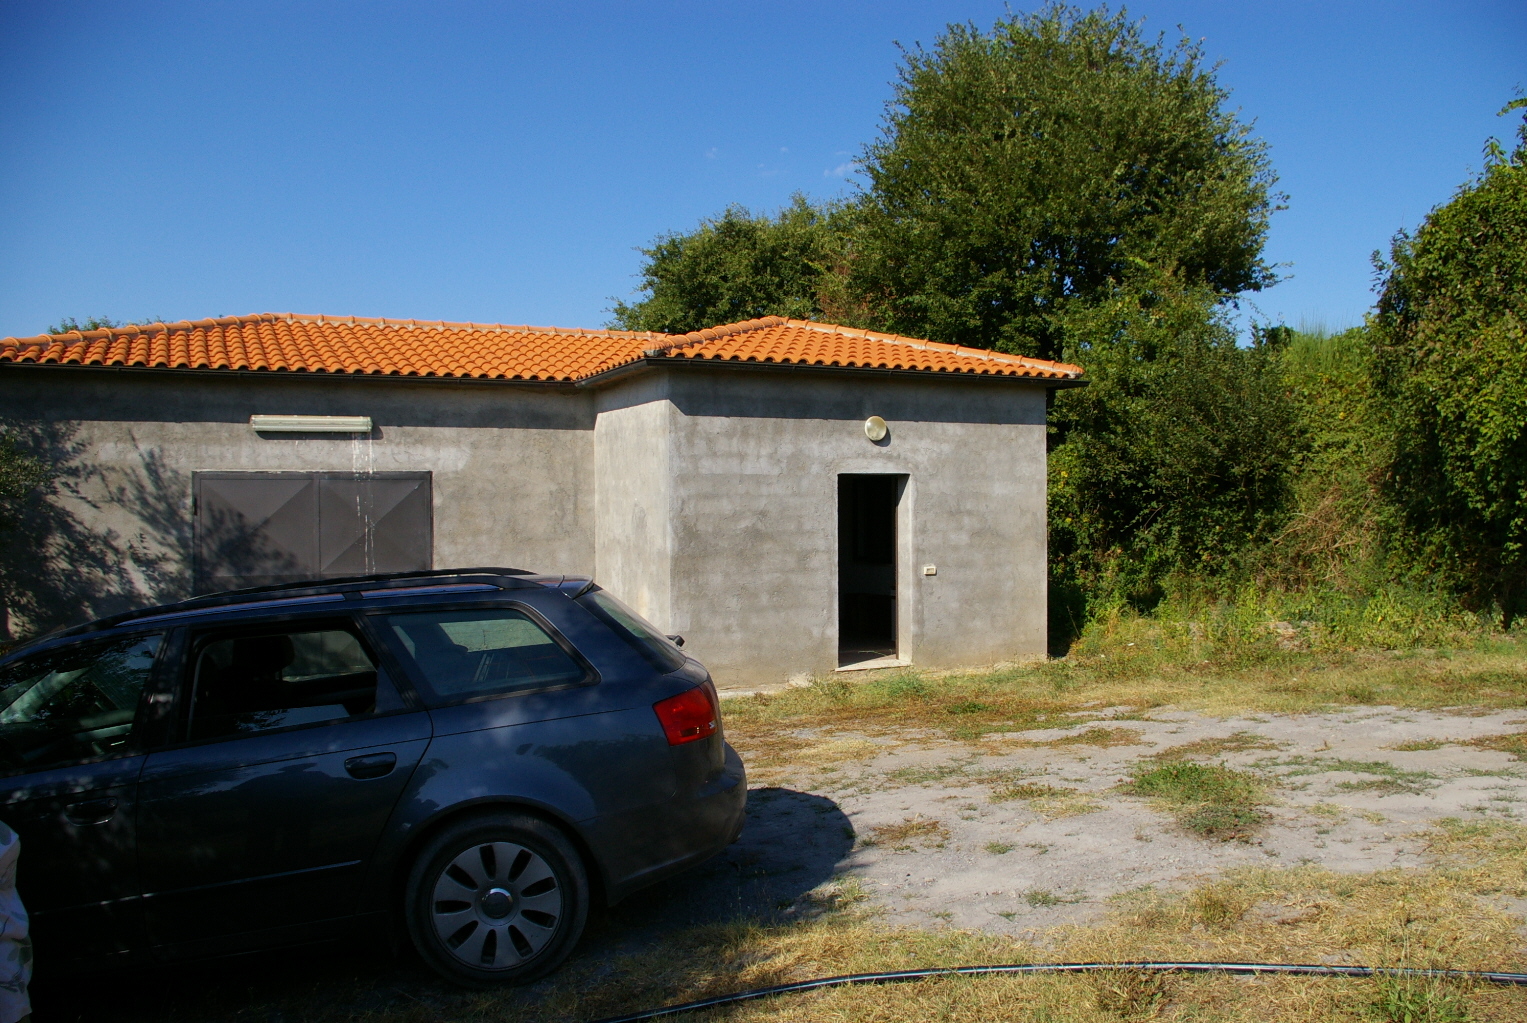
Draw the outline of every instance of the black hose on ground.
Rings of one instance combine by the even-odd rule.
[[[861,984],[896,983],[950,976],[975,976],[993,974],[1083,973],[1129,970],[1184,973],[1224,973],[1242,975],[1292,975],[1360,978],[1378,976],[1482,981],[1490,984],[1527,986],[1527,973],[1490,972],[1453,970],[1393,969],[1358,966],[1201,962],[1112,962],[1104,963],[1012,964],[923,969],[847,975],[803,981],[725,995],[599,1020],[595,1023],[632,1023],[790,993]]]

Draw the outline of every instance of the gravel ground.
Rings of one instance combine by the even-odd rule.
[[[1220,719],[1174,710],[1152,711],[1145,720],[1091,720],[1070,727],[984,739],[979,748],[925,736],[894,738],[798,732],[796,738],[820,740],[768,787],[753,791],[745,836],[707,871],[736,873],[731,905],[799,909],[832,897],[867,898],[892,924],[921,927],[948,925],[1029,936],[1045,927],[1097,918],[1109,896],[1146,886],[1173,887],[1202,881],[1236,865],[1311,864],[1346,873],[1421,865],[1422,835],[1438,818],[1518,817],[1527,798],[1527,766],[1506,753],[1454,743],[1524,730],[1523,711],[1447,713],[1364,708],[1347,712]],[[1183,830],[1168,808],[1117,790],[1133,765],[1164,750],[1190,744],[1191,760],[1250,771],[1269,782],[1268,824],[1246,840],[1208,840]],[[999,798],[1015,777],[1032,791],[1056,790],[1037,799]],[[1086,745],[1088,728],[1099,741],[1118,745]],[[1395,750],[1406,745],[1438,746],[1431,749]]]

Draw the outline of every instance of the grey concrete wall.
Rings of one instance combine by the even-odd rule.
[[[10,537],[5,571],[13,633],[188,595],[191,580],[191,473],[207,470],[379,471],[428,470],[433,474],[435,564],[440,567],[497,564],[550,572],[593,573],[594,513],[590,481],[594,471],[592,396],[497,386],[281,374],[264,377],[16,368],[0,371],[0,417],[33,449],[62,472],[51,500],[33,509],[23,530]],[[330,435],[256,435],[247,424],[251,414],[371,415],[376,428],[368,438]]]
[[[707,664],[723,688],[776,683],[794,674],[831,672],[837,665],[837,475],[844,473],[896,473],[909,477],[899,510],[898,607],[901,655],[922,666],[951,666],[1044,656],[1046,635],[1046,553],[1044,395],[1042,388],[934,380],[686,370],[602,399],[600,419],[667,408],[672,437],[667,463],[672,541],[669,569],[672,606],[655,624],[686,635],[689,650]],[[889,440],[875,445],[864,436],[862,422],[879,414],[891,425]],[[602,538],[598,573],[615,583],[607,569]],[[937,576],[922,576],[923,564],[937,565]]]
[[[650,374],[598,394],[595,433],[595,545],[596,577],[599,583],[666,632],[673,632],[674,607],[684,601],[673,590],[674,543],[672,445],[676,412],[665,396],[665,378]]]
[[[837,477],[845,473],[895,473],[908,478],[898,511],[898,614],[900,655],[924,666],[969,665],[1044,654],[1046,598],[1044,391],[1039,387],[932,379],[686,368],[648,373],[596,392],[562,393],[491,385],[298,375],[215,375],[0,368],[0,418],[61,474],[52,495],[27,510],[22,528],[5,537],[0,592],[17,633],[185,596],[191,591],[191,474],[205,470],[429,470],[433,476],[436,566],[504,564],[540,571],[590,574],[669,632],[682,632],[724,688],[776,683],[796,674],[831,672],[837,665]],[[377,425],[371,437],[255,435],[250,414],[369,414]],[[861,426],[873,414],[890,422],[889,440],[871,444]]]

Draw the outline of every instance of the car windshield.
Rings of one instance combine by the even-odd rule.
[[[686,656],[653,625],[636,612],[602,589],[595,588],[578,598],[578,602],[601,619],[656,668],[664,673],[675,671],[686,663]]]

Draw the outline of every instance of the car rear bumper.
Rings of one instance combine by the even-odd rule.
[[[746,771],[738,754],[725,744],[723,769],[701,788],[678,797],[664,805],[604,817],[587,825],[586,836],[605,873],[607,900],[612,905],[636,891],[713,857],[738,838],[744,823],[747,794]]]

